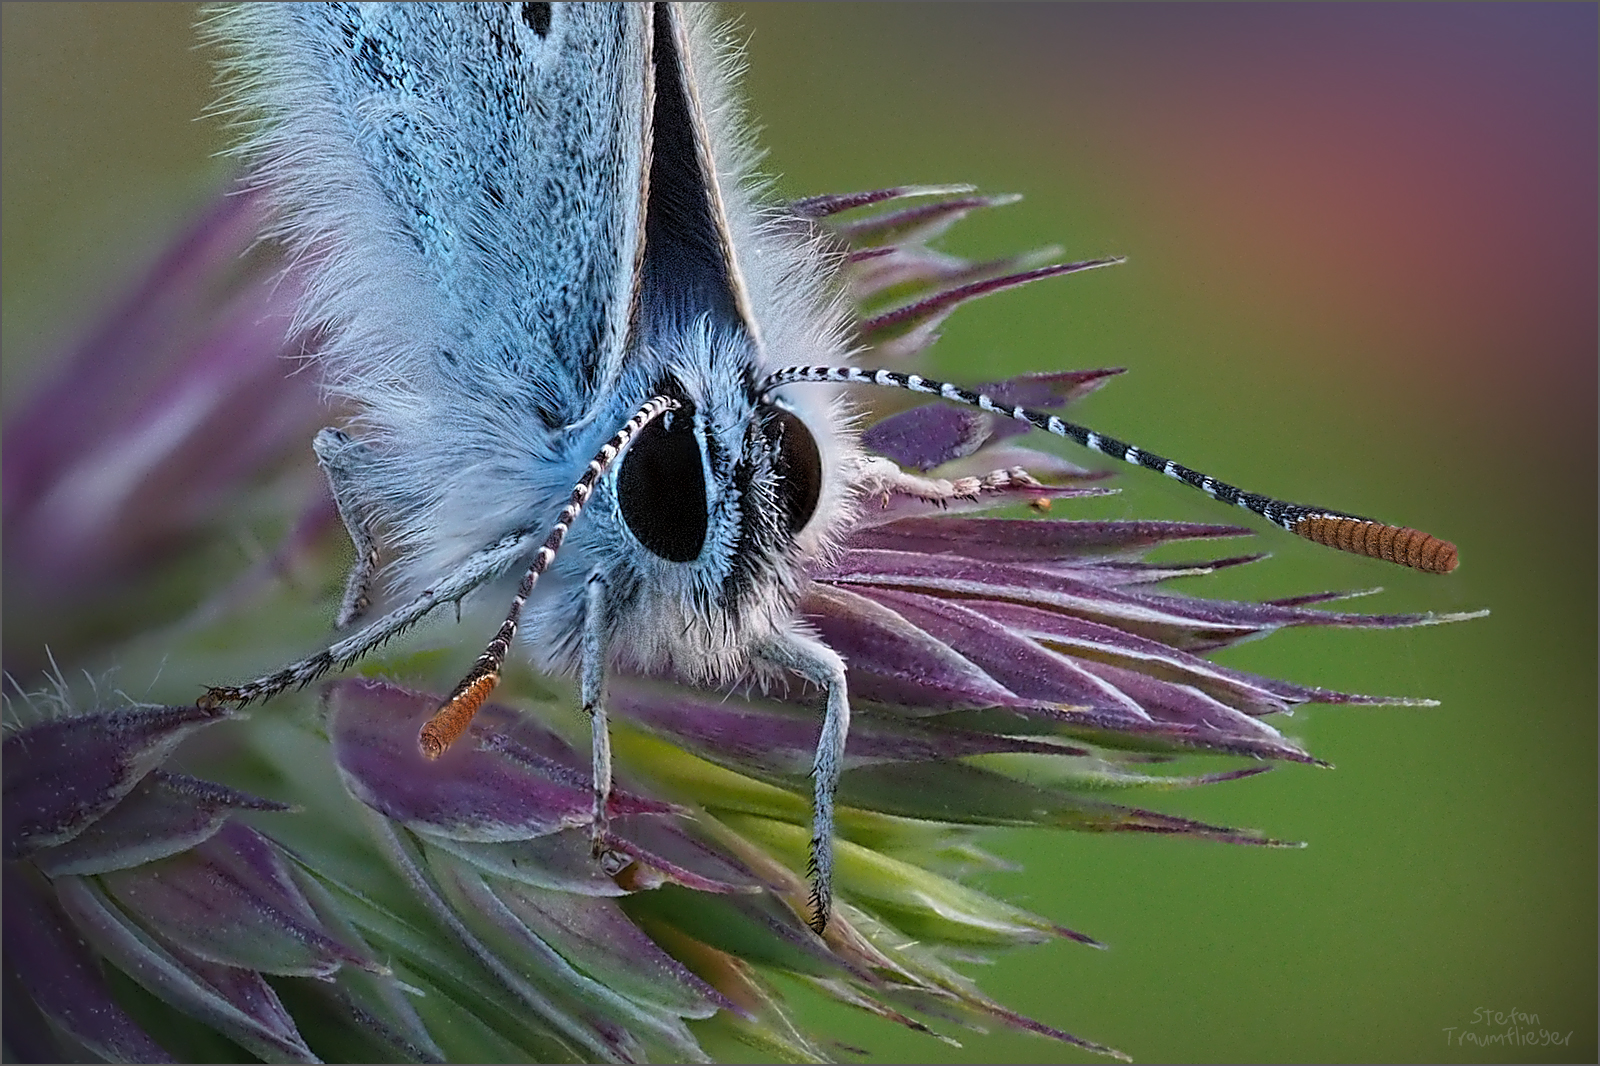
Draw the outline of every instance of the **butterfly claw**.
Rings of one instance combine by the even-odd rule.
[[[598,791],[595,795],[595,807],[590,826],[591,855],[594,859],[599,860],[608,853],[610,837],[609,816],[606,810],[606,796]]]

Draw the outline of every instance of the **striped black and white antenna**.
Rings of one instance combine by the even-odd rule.
[[[1243,490],[1158,455],[1047,413],[997,401],[985,394],[914,374],[847,367],[789,366],[770,373],[758,386],[762,394],[793,383],[847,383],[899,388],[975,407],[1074,441],[1095,452],[1155,471],[1198,489],[1214,499],[1246,509],[1296,535],[1319,544],[1433,573],[1449,573],[1458,565],[1458,552],[1453,544],[1425,532],[1327,508],[1297,504]]]
[[[574,486],[556,521],[523,577],[507,614],[493,639],[449,697],[441,703],[419,734],[419,748],[429,759],[438,758],[459,738],[498,684],[505,661],[516,638],[522,611],[540,576],[546,572],[597,484],[640,431],[659,416],[682,407],[678,400],[660,394],[647,401],[598,451]],[[448,590],[438,587],[333,646],[260,679],[239,686],[211,687],[199,700],[202,707],[241,706],[311,682],[332,668],[350,665],[442,603],[462,597],[482,579]]]

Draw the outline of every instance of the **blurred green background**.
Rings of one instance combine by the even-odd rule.
[[[934,368],[971,381],[1026,369],[1117,365],[1131,372],[1076,409],[1081,420],[1249,488],[1414,525],[1458,542],[1463,567],[1448,578],[1422,576],[1263,532],[1272,560],[1189,584],[1192,592],[1255,598],[1384,585],[1360,610],[1493,610],[1489,619],[1398,633],[1292,632],[1223,654],[1228,665],[1349,691],[1436,697],[1438,709],[1310,709],[1278,725],[1338,770],[1297,767],[1147,805],[1310,843],[1303,851],[1265,851],[1150,839],[997,833],[993,847],[1027,871],[986,877],[986,888],[1109,943],[1104,954],[1066,943],[1011,954],[975,972],[988,992],[1018,1010],[1146,1060],[1594,1061],[1596,1054],[1596,9],[1593,5],[1257,6],[761,5],[741,8],[750,106],[785,195],[957,180],[1027,199],[958,227],[946,247],[971,255],[1060,243],[1070,257],[1125,253],[1127,265],[1006,294],[958,312],[934,352]],[[3,390],[8,411],[68,343],[228,179],[224,130],[199,116],[215,95],[188,5],[4,5],[3,42]],[[960,1051],[808,998],[793,990],[816,1029],[881,1061],[1077,1061],[1071,1050],[1024,1036],[969,1037]],[[1239,520],[1184,487],[1131,472],[1120,496],[1071,508],[1072,515]],[[1534,1014],[1567,1044],[1473,1045],[1501,1030],[1483,1012]]]

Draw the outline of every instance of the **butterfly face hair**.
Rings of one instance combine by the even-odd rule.
[[[376,569],[386,559],[406,599],[327,649],[260,679],[207,692],[215,705],[256,701],[353,663],[433,610],[509,573],[523,574],[504,623],[418,739],[424,755],[441,756],[493,689],[517,639],[541,668],[576,674],[592,725],[595,854],[605,851],[611,774],[604,679],[613,668],[672,673],[695,684],[798,678],[821,690],[824,713],[814,764],[811,925],[821,933],[831,912],[833,808],[851,718],[844,661],[794,617],[806,570],[825,561],[863,500],[893,490],[932,501],[1032,480],[1015,471],[956,485],[919,478],[863,451],[837,396],[843,385],[895,386],[998,412],[1187,482],[1313,539],[1439,572],[1454,566],[1454,547],[1411,530],[1253,495],[1065,421],[912,375],[848,368],[843,311],[830,286],[836,262],[802,219],[750,199],[751,150],[729,99],[727,54],[698,4],[351,5],[293,4],[229,8],[214,16],[242,109],[259,117],[243,148],[279,206],[279,232],[311,276],[301,319],[328,338],[318,357],[331,389],[360,408],[354,431],[324,429],[314,446],[358,555],[338,615],[341,628],[364,618]]]

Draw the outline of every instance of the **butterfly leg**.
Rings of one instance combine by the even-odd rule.
[[[953,479],[930,478],[906,472],[891,461],[877,456],[863,460],[855,484],[864,497],[903,495],[942,505],[952,500],[973,500],[985,493],[1017,488],[1040,488],[1042,484],[1020,467],[996,470],[980,476],[972,476]]]
[[[808,922],[819,935],[825,930],[831,913],[833,872],[834,800],[842,769],[850,718],[844,663],[837,653],[814,638],[789,631],[756,650],[756,656],[797,675],[825,690],[826,708],[813,765],[814,800],[813,833],[810,845],[811,914]]]
[[[590,717],[592,740],[592,776],[594,805],[591,832],[592,853],[597,860],[604,853],[609,821],[607,808],[612,778],[608,724],[605,706],[606,642],[603,623],[606,586],[603,576],[597,572],[589,577],[585,589],[585,616],[582,636],[581,695],[584,712]]]
[[[212,686],[200,699],[202,706],[239,705],[266,698],[290,688],[305,686],[332,668],[350,665],[416,623],[438,605],[457,602],[479,586],[499,576],[535,551],[541,533],[526,529],[513,532],[469,556],[459,567],[413,599],[320,652],[286,666],[276,672],[238,686]]]
[[[339,513],[354,546],[356,559],[348,576],[344,593],[335,623],[338,628],[346,628],[364,616],[370,606],[370,589],[378,567],[379,555],[372,528],[373,509],[369,501],[362,498],[359,487],[363,482],[362,468],[370,465],[372,453],[368,446],[338,429],[330,427],[321,430],[313,440],[313,449],[326,475]]]

